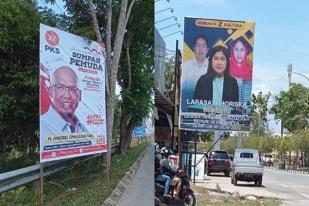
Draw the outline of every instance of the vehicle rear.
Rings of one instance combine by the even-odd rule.
[[[224,172],[225,176],[229,176],[230,174],[230,160],[227,152],[225,151],[214,151],[212,152],[211,152],[207,160],[207,173],[208,177],[212,172]]]
[[[253,149],[236,149],[235,152],[233,161],[232,166],[232,171],[231,180],[232,184],[237,185],[237,181],[241,181],[254,182],[256,186],[261,186],[262,182],[263,170],[263,168],[260,162],[260,159],[258,151]]]

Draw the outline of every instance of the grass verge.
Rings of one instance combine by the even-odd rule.
[[[241,205],[248,206],[277,206],[281,205],[281,201],[279,199],[271,197],[266,197],[260,198],[256,200],[236,199],[231,198],[233,197],[227,198],[218,198],[208,197],[204,199],[198,199],[197,202],[197,206],[241,206]]]
[[[260,197],[255,200],[250,200],[246,199],[243,197],[236,197],[234,198],[230,195],[223,196],[223,195],[214,196],[212,195],[208,195],[208,191],[207,188],[196,186],[193,185],[192,187],[194,191],[194,192],[199,194],[197,197],[197,206],[240,206],[244,205],[245,206],[277,206],[281,205],[281,200],[277,198],[271,197]]]
[[[102,205],[103,201],[109,196],[126,172],[137,159],[141,153],[147,146],[150,143],[143,143],[128,150],[125,155],[116,154],[112,156],[110,175],[110,181],[108,184],[106,178],[102,173],[102,162],[100,157],[92,159],[86,162],[84,162],[78,167],[63,171],[44,179],[44,205],[67,206],[73,206],[77,205],[90,206]],[[10,191],[1,195],[0,201],[0,205],[6,206],[7,205],[40,205],[39,200],[36,196],[34,190],[34,185],[33,183]]]

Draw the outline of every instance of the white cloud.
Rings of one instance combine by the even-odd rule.
[[[253,79],[253,93],[256,94],[259,92],[261,92],[264,94],[271,92],[272,96],[277,94],[282,90],[287,90],[288,88],[288,77],[287,73],[284,69],[280,69],[274,68],[270,66],[269,68],[257,66],[255,68],[254,66]]]

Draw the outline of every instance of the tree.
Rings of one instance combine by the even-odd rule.
[[[24,157],[28,160],[27,156],[28,152],[33,153],[37,145],[38,117],[38,80],[37,76],[38,52],[38,26],[40,21],[40,17],[36,10],[35,5],[31,1],[5,0],[0,2],[0,56],[5,65],[0,73],[0,123],[1,143],[0,154],[5,154],[7,150],[16,147],[22,151]]]
[[[285,157],[286,153],[290,150],[290,138],[286,137],[279,139],[277,145],[276,143],[277,147],[278,148],[276,148],[278,152],[281,157],[281,162],[283,159],[283,168],[285,168]]]
[[[134,126],[140,124],[145,117],[149,114],[152,107],[152,99],[151,99],[154,82],[153,75],[154,77],[153,66],[153,45],[154,29],[153,25],[154,17],[153,12],[154,10],[152,1],[137,1],[132,11],[131,16],[128,22],[127,31],[124,38],[124,49],[122,53],[118,75],[118,82],[122,89],[121,94],[121,112],[120,135],[120,145],[119,150],[122,154],[126,152],[131,140],[132,133]],[[135,23],[139,21],[139,25]]]
[[[170,56],[172,57],[168,58],[166,63],[165,64],[165,69],[166,67],[165,74],[165,82],[166,96],[168,96],[171,100],[171,102],[174,102],[174,98],[175,94],[174,95],[175,79],[175,58],[174,56]]]
[[[243,140],[243,147],[246,148],[254,149],[258,149],[259,142],[259,138],[255,136],[248,136],[250,137],[245,137]]]
[[[309,89],[300,84],[292,84],[292,87],[287,91],[281,91],[279,95],[276,98],[276,104],[270,109],[271,113],[274,113],[276,119],[281,119],[284,128],[288,129],[289,133],[294,131],[303,129],[309,126]]]
[[[274,150],[275,146],[275,144],[274,137],[273,137],[269,135],[268,136],[264,136],[257,139],[259,140],[258,143],[258,149],[260,153],[270,153]]]
[[[265,133],[267,122],[267,104],[270,97],[270,93],[266,94],[264,94],[261,92],[259,92],[258,95],[252,94],[252,104],[253,102],[252,109],[252,122],[253,128],[252,132],[253,134],[262,135]]]
[[[236,148],[236,139],[233,137],[231,137],[220,141],[220,147],[223,148],[221,149],[226,151],[230,154],[234,154],[234,152]]]
[[[0,154],[4,154],[14,148],[22,152],[25,166],[38,159],[35,153],[38,147],[38,137],[39,113],[38,109],[39,97],[38,77],[39,47],[39,23],[47,23],[61,27],[64,25],[66,20],[46,8],[39,8],[35,2],[31,0],[2,0],[0,4],[0,54],[2,65],[0,76],[0,131],[1,135],[0,142]]]

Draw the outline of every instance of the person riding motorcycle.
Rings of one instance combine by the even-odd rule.
[[[175,165],[173,165],[173,160],[172,162],[169,158],[170,153],[168,149],[163,147],[161,150],[162,158],[162,170],[164,174],[169,174],[170,176],[174,176],[174,178],[172,179],[170,184],[174,186],[172,191],[171,192],[171,193],[175,198],[177,201],[179,198],[179,196],[181,188],[181,180],[177,175],[176,176],[177,172],[175,172]],[[183,173],[182,169],[181,171],[180,169],[178,172],[178,175]],[[174,189],[176,189],[175,197],[174,195]]]
[[[162,155],[160,154],[156,154],[155,157],[155,181],[165,182],[164,193],[165,196],[168,196],[169,194],[170,177],[164,174],[163,175],[162,166]]]

